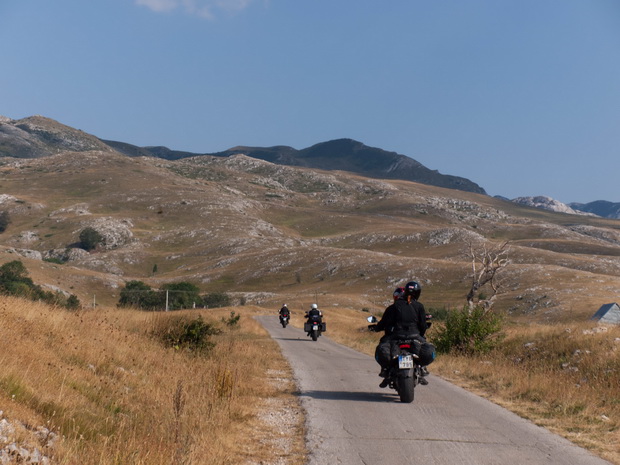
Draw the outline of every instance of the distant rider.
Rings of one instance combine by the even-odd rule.
[[[380,340],[376,350],[375,358],[382,368],[380,376],[385,378],[379,387],[386,387],[389,382],[387,378],[391,353],[391,340],[397,338],[415,337],[422,342],[425,342],[424,335],[427,329],[426,314],[424,307],[418,300],[422,290],[418,282],[410,281],[402,288],[397,288],[394,293],[394,303],[387,307],[381,319],[377,324],[369,325],[369,329],[376,332],[385,331],[384,335]],[[423,376],[419,381],[423,386],[429,383]]]
[[[279,318],[281,323],[283,321],[281,320],[285,317],[289,318],[290,320],[290,311],[288,308],[286,303],[285,302],[279,311]]]
[[[313,303],[310,310],[305,313],[305,317],[307,318],[307,323],[312,323],[316,322],[320,324],[322,323],[322,319],[323,315],[321,311],[318,308],[317,304]]]

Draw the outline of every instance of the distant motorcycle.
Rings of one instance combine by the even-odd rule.
[[[321,334],[326,331],[326,322],[321,322],[317,320],[312,320],[304,323],[304,331],[306,331],[307,335],[311,337],[313,341],[317,341]]]
[[[431,363],[435,357],[435,349],[433,345],[414,337],[410,338],[396,338],[391,341],[391,357],[386,378],[389,387],[397,392],[402,403],[410,403],[414,401],[415,388],[422,376],[423,367]],[[377,319],[373,316],[367,318],[368,323],[376,323]]]
[[[289,314],[281,314],[280,317],[280,322],[283,328],[286,328],[287,324],[288,325],[290,317],[289,318]]]

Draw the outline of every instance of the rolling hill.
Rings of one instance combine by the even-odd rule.
[[[503,293],[497,305],[516,316],[554,321],[589,317],[603,304],[617,300],[620,271],[620,221],[547,212],[479,194],[400,180],[380,180],[342,172],[281,165],[239,154],[224,157],[207,155],[171,160],[149,157],[127,157],[103,145],[91,151],[64,150],[55,155],[33,158],[0,158],[0,210],[8,213],[11,222],[0,236],[0,264],[18,258],[25,263],[36,283],[77,295],[83,303],[114,305],[125,282],[138,279],[154,286],[186,279],[206,291],[224,291],[249,303],[278,306],[285,300],[296,308],[306,308],[314,300],[324,307],[345,306],[380,310],[387,303],[393,288],[409,279],[417,279],[424,288],[422,300],[430,307],[461,306],[472,279],[469,246],[486,247],[510,240],[510,266],[505,269]],[[98,230],[106,241],[92,254],[75,247],[80,231],[89,226]]]

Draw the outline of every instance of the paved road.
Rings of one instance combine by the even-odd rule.
[[[333,342],[325,334],[315,343],[299,329],[290,326],[282,328],[276,316],[262,316],[257,318],[279,344],[293,369],[303,406],[307,413],[307,444],[311,453],[309,465],[404,465],[411,464],[434,465],[609,465],[609,463],[490,402],[431,375],[429,386],[416,386],[414,403],[402,405],[393,390],[379,388],[378,366],[373,358]]]

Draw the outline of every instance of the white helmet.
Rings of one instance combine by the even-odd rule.
[[[311,308],[314,309],[318,309],[318,307],[316,303],[315,303],[313,304],[312,304]]]

